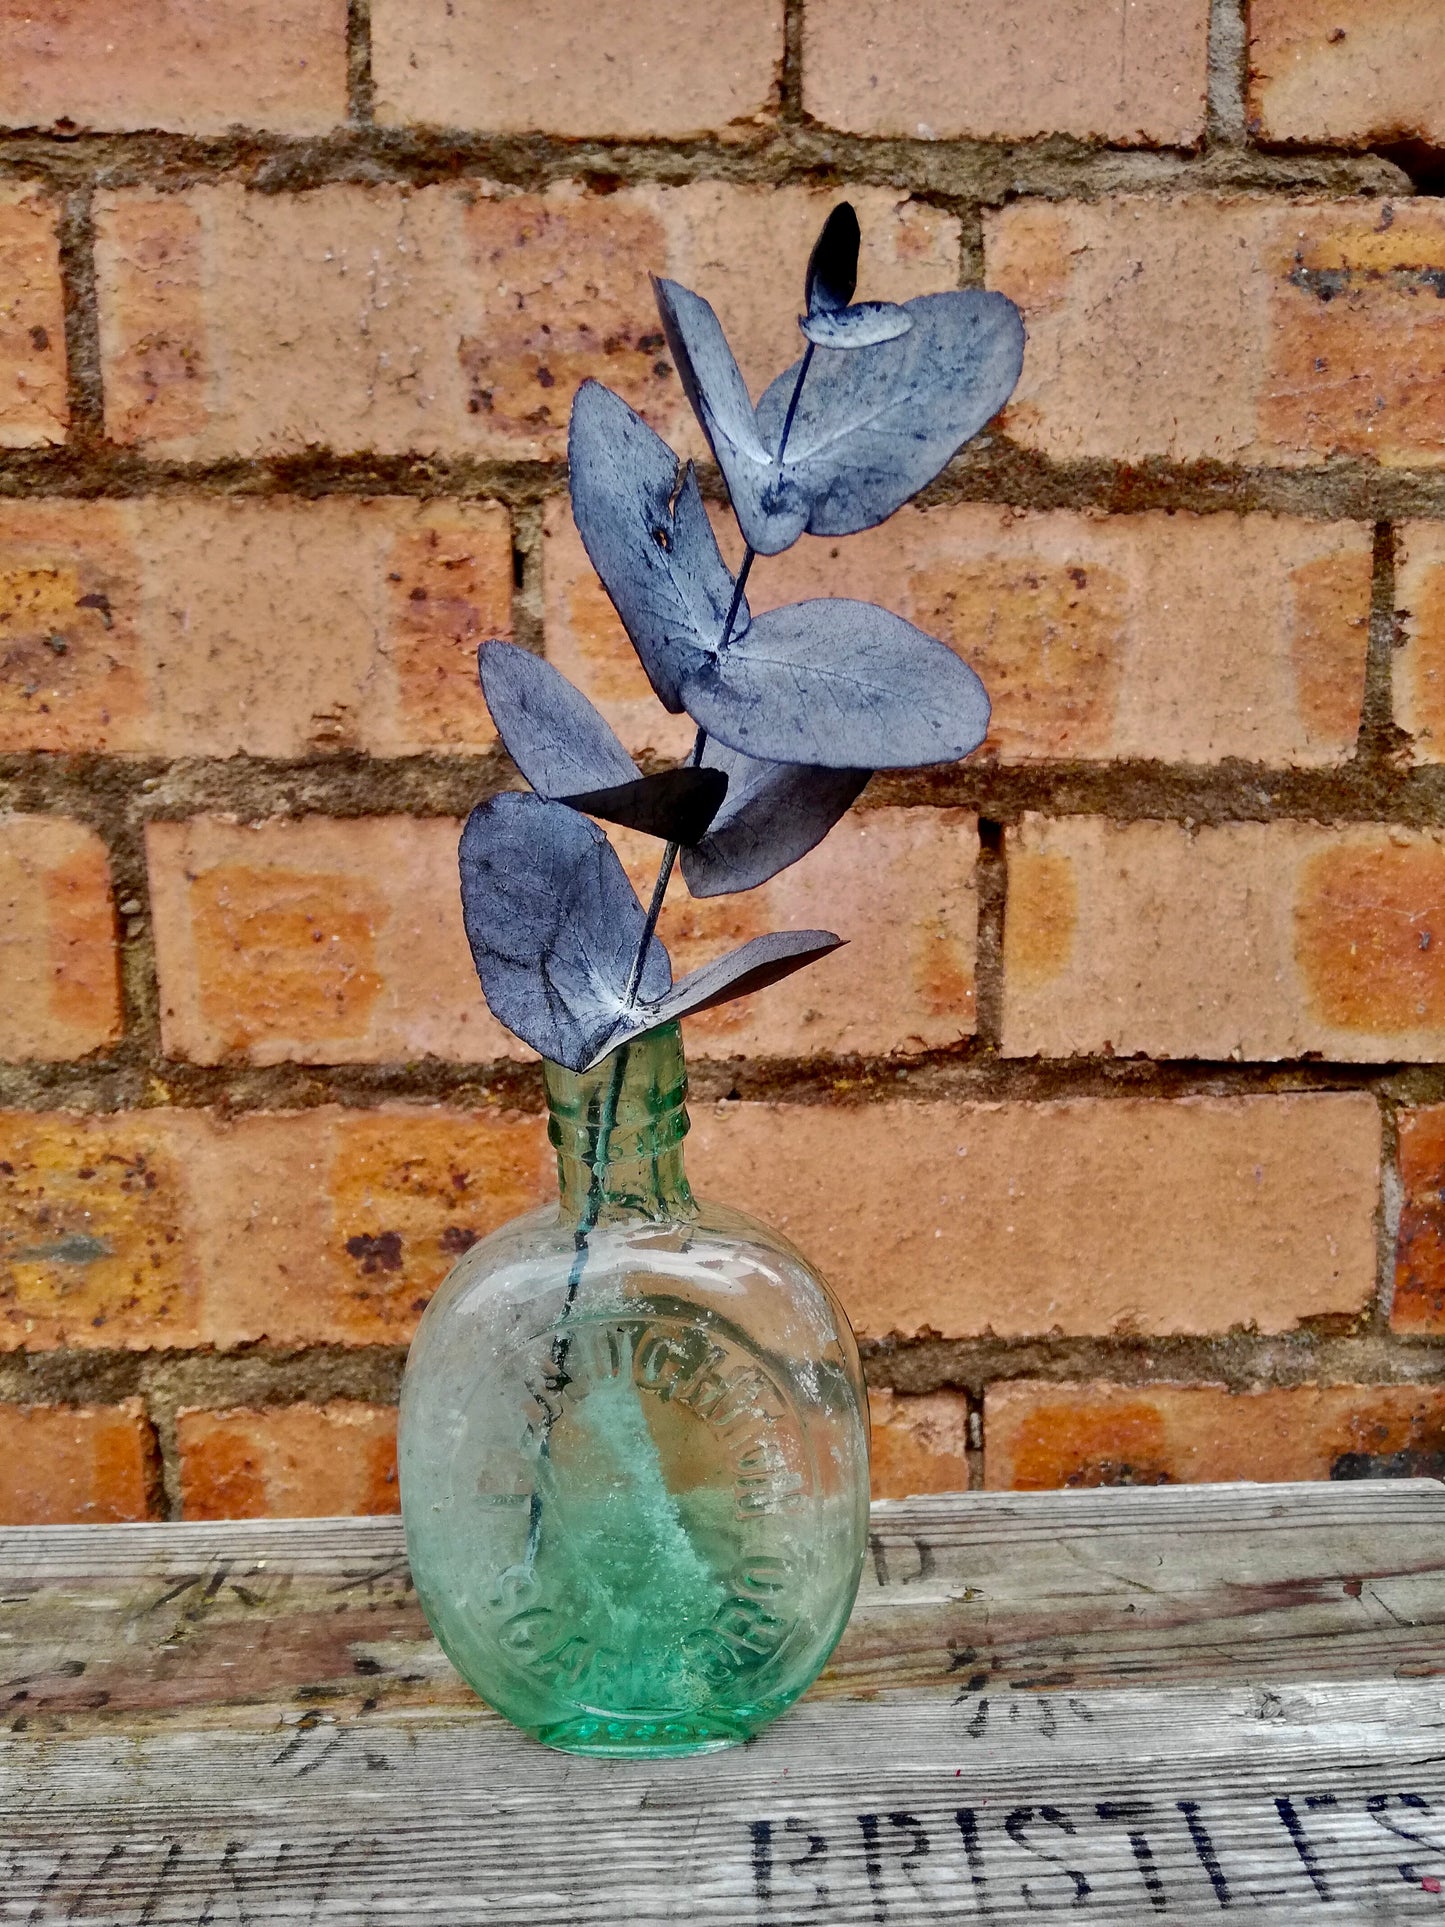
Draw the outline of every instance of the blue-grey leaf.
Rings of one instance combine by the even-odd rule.
[[[685,391],[727,481],[733,505],[746,540],[760,554],[775,554],[789,547],[807,526],[810,505],[806,493],[778,466],[760,434],[750,396],[714,311],[706,300],[672,281],[654,277],[653,287],[669,349]]]
[[[845,535],[879,524],[938,474],[962,445],[983,428],[1009,398],[1021,371],[1024,342],[1022,322],[1015,305],[1001,294],[972,290],[921,296],[904,305],[914,324],[905,335],[845,354],[815,353],[790,429],[783,471],[808,502],[807,530],[818,535]],[[797,364],[772,382],[757,407],[757,428],[768,449],[775,448],[796,386]],[[752,498],[766,515],[762,489],[755,487]]]
[[[706,835],[680,858],[688,890],[697,899],[755,888],[802,857],[825,837],[865,788],[871,771],[864,769],[825,769],[763,761],[743,755],[709,738],[702,763],[727,774],[727,797]]]
[[[811,252],[805,275],[805,307],[808,315],[840,311],[851,302],[856,285],[861,236],[857,214],[851,203],[843,201],[831,210]]]
[[[679,481],[676,454],[615,394],[590,379],[580,387],[573,405],[569,435],[570,488],[574,518],[588,554],[624,624],[658,697],[674,714],[681,709],[680,677],[717,647],[732,598],[733,579],[721,557],[690,464]],[[733,624],[734,635],[746,630],[749,614],[743,601]]]
[[[627,1025],[594,1054],[594,1064],[619,1045],[655,1027],[735,999],[765,987],[839,948],[845,940],[833,933],[817,930],[765,934],[689,974],[660,999],[639,1007]]]
[[[865,347],[814,351],[780,462],[777,453],[800,373],[797,363],[769,385],[755,413],[716,316],[705,300],[670,281],[653,283],[667,338],[686,391],[722,469],[743,535],[760,555],[786,550],[803,531],[838,536],[876,525],[927,484],[1008,399],[1022,367],[1023,327],[1016,307],[1001,294],[973,290],[922,296],[903,305],[912,324],[907,332]]]
[[[551,664],[514,644],[491,640],[478,648],[478,670],[482,689],[505,748],[527,781],[542,797],[563,798],[574,792],[607,790],[630,782],[638,776],[637,767],[609,725],[589,701]]]
[[[460,836],[459,861],[464,925],[486,999],[496,1019],[544,1057],[579,1071],[609,1047],[609,1040],[631,1016],[625,997],[646,924],[644,911],[603,831],[571,808],[530,794],[505,792],[474,809]],[[663,944],[651,939],[638,995],[652,1005],[666,997],[671,981],[670,965]]]
[[[727,795],[729,779],[721,768],[686,766],[634,778],[616,787],[566,796],[560,800],[585,813],[690,848],[706,835]]]
[[[871,346],[900,337],[912,328],[914,320],[903,305],[869,301],[834,311],[824,311],[800,317],[799,325],[804,336],[817,346],[836,349],[853,349]]]
[[[790,605],[756,616],[747,634],[722,655],[707,659],[683,680],[687,712],[716,740],[753,758],[834,769],[883,769],[955,761],[975,749],[988,733],[989,700],[977,675],[951,650],[901,618],[874,605],[848,599],[818,599]]]

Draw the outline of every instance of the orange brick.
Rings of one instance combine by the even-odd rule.
[[[295,1517],[393,1513],[399,1509],[396,1464],[396,1409],[340,1400],[319,1406],[302,1404],[255,1409],[182,1409],[177,1416],[183,1516],[188,1519]]]
[[[1019,1380],[990,1386],[985,1401],[985,1485],[991,1489],[1036,1489],[1253,1480],[1270,1481],[1445,1474],[1445,1387],[1400,1385],[1309,1385],[1232,1394],[1223,1385],[1152,1384],[1136,1387],[1100,1382],[1054,1384]]]
[[[112,1407],[42,1405],[30,1406],[0,1405],[0,1525],[98,1524],[140,1521],[150,1515],[149,1497],[155,1472],[154,1437],[136,1398]]]
[[[963,1491],[970,1485],[966,1454],[967,1440],[967,1399],[953,1392],[900,1396],[889,1390],[869,1387],[872,1488],[874,1498],[902,1498],[918,1494]]]
[[[377,117],[384,123],[419,122],[505,133],[547,131],[572,136],[631,138],[683,138],[759,122],[774,108],[783,51],[782,0],[608,0],[608,4],[580,8],[563,0],[372,0],[371,24]]]
[[[673,273],[714,299],[755,389],[798,356],[795,316],[808,249],[836,190],[704,183],[592,193],[566,182],[531,195],[475,183],[427,187],[332,185],[299,195],[258,194],[229,183],[163,196],[137,188],[96,197],[96,254],[108,433],[180,459],[330,448],[524,458],[561,456],[572,394],[583,376],[599,376],[643,410],[662,432],[701,446],[665,352],[647,271]],[[959,227],[955,218],[882,189],[853,190],[867,236],[860,292],[903,297],[957,282]]]
[[[1445,144],[1445,109],[1439,79],[1445,68],[1445,15],[1435,0],[1249,0],[1250,58],[1249,112],[1252,130],[1267,140],[1358,146],[1413,142]]]
[[[77,1058],[114,1042],[122,1032],[115,928],[107,851],[97,835],[81,824],[55,816],[0,816],[0,978],[6,989],[0,1000],[0,1057],[24,1060]]]
[[[977,820],[969,811],[920,808],[853,810],[816,849],[770,882],[739,895],[694,900],[680,882],[669,894],[659,926],[677,977],[770,929],[828,928],[845,937],[847,947],[778,985],[685,1021],[685,1045],[692,1058],[912,1053],[955,1045],[974,1030]],[[618,830],[613,838],[641,897],[649,897],[660,854],[656,841]]]
[[[1445,761],[1445,526],[1415,521],[1399,527],[1396,545],[1396,604],[1402,644],[1394,654],[1392,670],[1395,720],[1411,736],[1410,755],[1416,764]]]
[[[1048,1103],[694,1104],[689,1172],[701,1195],[751,1211],[784,1232],[837,1286],[857,1327],[867,1335],[1116,1335],[1288,1330],[1305,1318],[1362,1312],[1373,1300],[1380,1127],[1374,1100],[1361,1094],[1160,1101],[1126,1098]]]
[[[200,1339],[200,1250],[194,1202],[201,1192],[196,1165],[206,1140],[205,1120],[198,1113],[158,1111],[109,1115],[12,1111],[0,1114],[0,1349],[59,1347],[139,1348],[194,1345]]]
[[[1039,512],[966,504],[925,510],[906,508],[879,529],[842,541],[805,537],[785,555],[755,562],[747,587],[754,611],[830,593],[879,601],[952,645],[982,675],[994,706],[987,754],[1009,762],[1054,758],[1211,762],[1227,757],[1299,766],[1337,763],[1353,752],[1362,703],[1370,601],[1372,536],[1368,527],[1269,515],[1154,513],[1103,517],[1066,511]],[[731,558],[741,560],[735,535],[726,538]]]
[[[0,502],[0,750],[88,750],[157,755],[302,757],[340,749],[392,755],[487,747],[496,739],[476,681],[476,643],[511,633],[512,555],[509,516],[501,505],[339,497],[317,500],[166,496],[111,503],[56,500]]]
[[[146,672],[141,613],[143,578],[134,532],[135,504],[41,500],[0,500],[0,752],[149,749],[156,739],[148,710],[160,699]]]
[[[1362,824],[1331,829],[1299,822],[1237,823],[1197,830],[1161,820],[1120,824],[1095,817],[1027,818],[1007,836],[1009,882],[1004,945],[1004,1047],[1007,1055],[1103,1055],[1273,1060],[1313,1053],[1344,1061],[1433,1061],[1445,1055],[1445,941],[1445,834]]]
[[[1445,1334],[1445,1106],[1430,1106],[1401,1112],[1399,1120],[1399,1152],[1402,1205],[1397,1235],[1391,1324],[1394,1330],[1408,1333]]]
[[[1085,0],[1063,9],[1047,0],[806,0],[803,59],[805,107],[815,119],[853,133],[928,139],[1016,139],[1058,132],[1124,144],[1189,145],[1203,134],[1207,80],[1208,0]]]
[[[204,1064],[227,1061],[336,1063],[407,1060],[429,1056],[471,1062],[531,1053],[489,1016],[461,926],[456,864],[457,823],[447,819],[315,817],[242,826],[213,817],[148,825],[147,854],[156,936],[165,1053]]]
[[[1203,763],[1228,757],[1293,766],[1335,764],[1352,754],[1359,725],[1368,637],[1372,537],[1368,526],[1268,515],[1197,515],[1161,512],[1107,517],[963,504],[901,511],[879,528],[842,541],[805,537],[783,556],[755,561],[747,587],[754,612],[814,596],[839,595],[880,602],[952,645],[982,675],[994,705],[990,737],[980,755],[1005,761],[1138,759]],[[547,656],[591,697],[633,751],[682,756],[691,742],[692,724],[662,711],[582,547],[565,498],[551,499],[544,521],[543,583]],[[735,567],[742,551],[729,515],[714,516],[723,549]]]
[[[68,425],[64,316],[55,207],[40,191],[0,181],[0,448],[32,446],[63,441]]]
[[[169,0],[159,7],[137,0],[71,0],[70,4],[39,6],[32,0],[0,0],[0,125],[77,131],[157,128],[191,134],[219,134],[238,124],[293,134],[320,133],[346,117],[346,0],[308,0],[301,6],[282,0]]]
[[[1096,203],[1015,202],[986,217],[988,281],[1021,303],[1028,335],[1023,376],[1001,424],[1016,440],[1051,457],[1314,464],[1339,454],[1372,458],[1385,465],[1432,466],[1445,462],[1445,310],[1434,289],[1445,263],[1445,209],[1433,199],[1295,204],[1239,195],[1169,199],[1125,195]]]
[[[515,1216],[556,1195],[555,1162],[542,1117],[386,1105],[370,1111],[347,1111],[331,1106],[296,1114],[246,1116],[213,1126],[208,1148],[206,1193],[207,1339],[225,1346],[265,1341],[276,1345],[405,1343],[436,1286],[470,1244]]]

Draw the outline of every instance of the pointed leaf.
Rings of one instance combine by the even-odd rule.
[[[618,738],[590,701],[550,664],[523,648],[501,641],[489,641],[478,648],[478,668],[482,689],[505,748],[529,783],[543,797],[560,798],[572,792],[602,790],[631,782],[639,772]]]
[[[932,479],[1008,399],[1022,366],[1023,330],[1017,309],[1005,296],[973,290],[922,296],[903,305],[912,325],[907,332],[865,348],[814,352],[781,463],[775,456],[798,378],[797,363],[769,386],[755,412],[716,316],[705,300],[669,281],[654,282],[668,343],[686,391],[723,472],[743,535],[759,554],[775,554],[789,547],[805,529],[828,536],[852,533],[879,523]]]
[[[799,324],[804,336],[817,346],[838,349],[853,349],[871,346],[901,337],[913,327],[913,319],[904,306],[890,303],[870,302],[857,304],[835,311],[826,311],[801,317]]]
[[[618,786],[562,798],[570,807],[688,848],[704,838],[727,794],[729,778],[721,769],[685,766],[639,777]]]
[[[904,305],[914,324],[906,335],[843,355],[815,354],[790,430],[783,475],[809,502],[807,529],[816,535],[843,535],[877,525],[934,478],[963,444],[980,431],[1009,398],[1022,368],[1023,326],[1015,305],[1001,294],[970,290],[918,297]],[[757,427],[769,449],[776,447],[796,382],[796,365],[773,381],[757,407]]]
[[[810,255],[805,278],[805,306],[809,316],[841,310],[851,302],[856,285],[861,236],[857,214],[850,202],[843,201],[833,208],[827,218]]]
[[[690,464],[678,489],[678,463],[673,451],[617,396],[594,381],[583,382],[573,405],[569,438],[570,485],[574,518],[586,550],[625,626],[658,697],[671,712],[681,710],[680,677],[717,646],[732,598],[733,579],[722,560]],[[733,635],[745,631],[749,614],[743,601],[734,620]]]
[[[487,1003],[500,1022],[546,1058],[579,1071],[610,1047],[609,1040],[630,1014],[624,1000],[647,918],[603,831],[578,812],[530,794],[507,792],[491,798],[472,812],[461,835],[459,857],[464,924]],[[665,997],[672,977],[665,949],[652,939],[638,994],[654,1005]]]
[[[775,554],[791,546],[807,525],[809,506],[807,495],[781,471],[761,438],[750,396],[713,309],[704,299],[674,282],[654,277],[653,287],[668,346],[684,389],[724,475],[745,537],[759,554]]]
[[[765,987],[839,948],[845,940],[833,933],[819,930],[766,933],[684,977],[666,996],[646,1006],[640,1005],[630,1024],[593,1055],[593,1064],[623,1043],[655,1027],[735,999]]]
[[[683,849],[681,865],[688,889],[697,899],[755,888],[803,856],[825,837],[865,788],[871,772],[866,769],[824,769],[762,761],[741,754],[709,738],[702,764],[727,773],[727,797],[707,834],[691,849]]]
[[[833,769],[884,769],[955,761],[976,748],[988,732],[989,702],[978,676],[950,649],[896,615],[874,605],[847,599],[820,599],[787,606],[756,616],[746,636],[687,676],[683,690],[688,711],[713,738],[753,758]]]

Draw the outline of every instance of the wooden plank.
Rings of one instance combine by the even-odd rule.
[[[527,1744],[493,1721],[387,1716],[294,1726],[286,1731],[101,1731],[40,1741],[0,1754],[0,1920],[67,1920],[107,1927],[233,1921],[484,1923],[831,1922],[1023,1921],[1042,1911],[1114,1922],[1216,1920],[1225,1909],[1262,1921],[1441,1919],[1445,1858],[1445,1695],[1438,1686],[1355,1686],[1259,1691],[1182,1688],[1044,1699],[984,1727],[947,1702],[805,1706],[743,1752],[664,1764],[568,1760]]]
[[[853,1699],[963,1689],[975,1695],[1225,1679],[1272,1682],[1433,1676],[1445,1667],[1445,1488],[1431,1480],[1365,1484],[1122,1490],[1038,1495],[960,1495],[876,1506],[872,1549],[851,1627],[815,1694]],[[470,1709],[476,1702],[435,1647],[415,1600],[395,1519],[0,1530],[0,1704],[13,1725],[190,1714],[236,1719],[249,1704],[264,1721],[279,1704]]]
[[[436,1652],[415,1607],[396,1521],[315,1521],[0,1532],[0,1922],[72,1920],[100,1927],[251,1921],[475,1923],[811,1923],[1020,1922],[1053,1912],[1116,1921],[1445,1921],[1445,1487],[1418,1483],[950,1497],[875,1508],[873,1545],[858,1612],[822,1689],[745,1750],[669,1763],[575,1761],[535,1747],[477,1705]]]

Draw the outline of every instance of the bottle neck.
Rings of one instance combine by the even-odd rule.
[[[661,1220],[691,1217],[696,1209],[683,1168],[682,1141],[690,1126],[685,1106],[687,1079],[679,1026],[675,1022],[643,1034],[587,1072],[575,1073],[548,1061],[544,1065],[544,1082],[549,1108],[549,1137],[557,1152],[559,1185],[563,1215],[582,1228],[624,1216]]]

